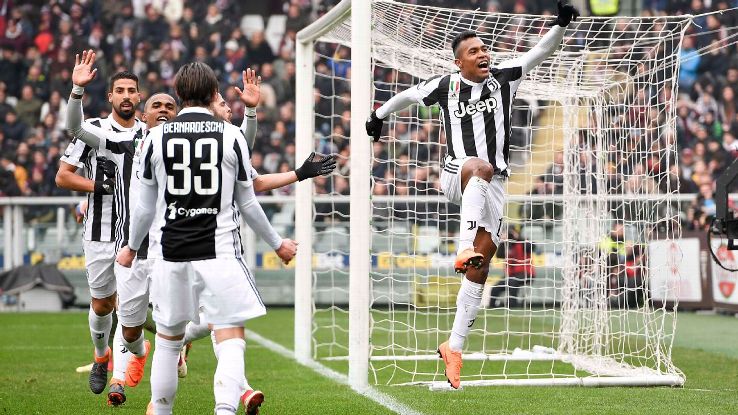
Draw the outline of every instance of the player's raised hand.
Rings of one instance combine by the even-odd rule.
[[[282,260],[284,264],[289,264],[296,254],[297,250],[298,243],[296,241],[289,239],[283,239],[280,247],[275,251]]]
[[[95,77],[97,73],[97,68],[92,69],[96,58],[97,57],[93,49],[83,51],[81,57],[79,54],[75,55],[75,65],[72,74],[72,81],[74,85],[82,86],[83,87],[90,83]]]
[[[252,108],[257,107],[260,101],[260,89],[261,77],[256,75],[256,73],[253,69],[249,68],[242,72],[242,79],[244,87],[242,91],[238,86],[233,86],[239,95],[242,102],[248,107]]]
[[[127,245],[121,249],[116,257],[116,262],[122,266],[126,268],[130,268],[134,259],[136,255],[136,251],[131,250]]]
[[[573,6],[569,4],[565,4],[560,0],[559,0],[557,4],[558,8],[558,17],[554,20],[553,25],[558,25],[562,27],[566,27],[572,20],[576,20],[580,15],[579,11]]]
[[[370,115],[365,124],[366,130],[368,135],[373,137],[375,142],[379,141],[381,134],[384,120],[377,117],[376,115],[376,111],[372,111]]]
[[[329,175],[336,167],[335,155],[329,155],[329,156],[314,152],[312,152],[305,161],[295,172],[299,181],[315,177],[321,175]]]

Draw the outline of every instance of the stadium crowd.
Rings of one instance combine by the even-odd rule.
[[[243,116],[244,109],[231,85],[239,86],[241,69],[252,66],[262,77],[262,102],[258,111],[259,128],[252,163],[260,173],[287,171],[295,166],[295,33],[334,5],[338,0],[322,0],[316,8],[311,0],[274,1],[254,12],[248,2],[225,0],[202,2],[191,0],[134,0],[111,2],[96,0],[58,0],[25,2],[0,0],[0,174],[0,196],[50,196],[66,194],[53,183],[60,155],[70,141],[63,126],[74,56],[84,48],[97,49],[99,76],[87,89],[84,105],[86,116],[106,116],[107,76],[125,67],[139,76],[143,99],[155,91],[172,92],[172,79],[180,64],[194,60],[205,61],[217,71],[224,97],[233,110],[236,124]],[[680,192],[700,194],[689,213],[689,226],[699,226],[714,209],[711,184],[738,152],[738,63],[735,45],[721,48],[738,15],[733,13],[699,18],[689,30],[681,54],[691,58],[682,63],[679,81],[677,140],[680,148],[679,179]],[[325,46],[317,51],[325,57],[315,64],[318,74],[332,74],[334,80],[318,77],[316,84],[316,126],[320,136],[318,151],[339,153],[338,175],[314,180],[317,192],[348,194],[348,143],[350,111],[347,82],[339,80],[351,76],[348,49]],[[438,123],[410,132],[397,123],[397,145],[374,147],[378,159],[394,157],[397,164],[374,162],[375,194],[438,194],[438,169],[408,160],[440,160],[441,145],[416,145],[438,139]],[[418,4],[505,12],[551,14],[555,2],[547,9],[521,0],[416,0]],[[643,0],[644,15],[696,14],[735,6],[736,1],[683,1]],[[533,193],[560,192],[561,156],[557,156],[553,165],[537,181]],[[30,215],[41,217],[50,212],[40,208]],[[294,188],[279,189],[280,194],[290,194]],[[711,50],[699,57],[697,50]],[[320,99],[336,95],[339,99]]]

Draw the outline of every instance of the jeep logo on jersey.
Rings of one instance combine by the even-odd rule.
[[[170,203],[167,208],[169,211],[168,219],[173,220],[177,218],[177,216],[193,217],[199,215],[217,215],[219,212],[218,208],[194,208],[188,209],[181,207],[176,207],[176,200],[175,202]]]
[[[494,112],[498,107],[498,102],[493,96],[483,101],[479,101],[475,103],[469,102],[458,102],[458,108],[452,114],[458,118],[461,118],[467,115],[471,116],[479,112]]]

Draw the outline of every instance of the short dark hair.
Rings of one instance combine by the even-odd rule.
[[[208,107],[212,102],[214,96],[217,92],[219,88],[218,80],[213,70],[206,64],[202,62],[192,62],[181,67],[175,76],[174,85],[175,91],[181,102],[183,107],[192,106],[199,106]]]
[[[469,38],[478,37],[477,33],[473,31],[469,30],[465,30],[457,35],[452,41],[451,45],[454,56],[458,58],[458,49],[461,42]]]
[[[127,71],[121,71],[116,73],[110,78],[109,85],[109,91],[107,91],[112,93],[114,85],[117,80],[124,79],[129,79],[135,81],[137,90],[139,86],[139,78],[134,73]]]

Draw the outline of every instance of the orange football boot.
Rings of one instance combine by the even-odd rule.
[[[450,384],[454,389],[458,389],[460,386],[460,372],[463,365],[462,360],[462,353],[459,351],[454,351],[450,349],[447,341],[438,346],[437,352],[444,362],[446,367],[445,374]]]
[[[465,274],[470,266],[477,269],[481,268],[483,263],[484,257],[481,253],[476,252],[471,248],[467,248],[458,254],[456,258],[454,266],[455,272]]]

